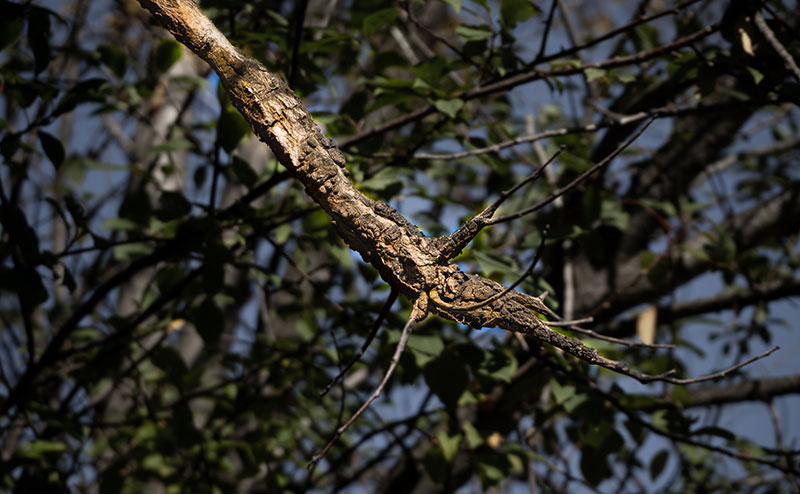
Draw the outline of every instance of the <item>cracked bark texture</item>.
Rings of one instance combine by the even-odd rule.
[[[419,229],[388,204],[370,199],[357,190],[348,177],[344,157],[333,142],[323,134],[303,104],[280,77],[271,73],[254,59],[234,47],[191,0],[140,0],[141,4],[177,39],[210,65],[218,75],[233,104],[252,126],[256,135],[270,146],[273,153],[290,174],[304,185],[307,193],[330,217],[336,231],[347,244],[378,270],[384,280],[411,300],[431,298],[426,310],[445,318],[477,328],[494,327],[532,335],[590,363],[620,370],[628,369],[601,356],[595,350],[550,329],[536,316],[545,312],[540,299],[521,292],[512,292],[491,303],[470,311],[453,310],[451,306],[474,304],[504,290],[503,285],[478,276],[465,274],[454,264],[448,262],[452,252],[442,250],[448,239],[427,238]]]
[[[604,365],[594,351],[545,327],[535,314],[541,309],[539,299],[515,291],[495,302],[468,312],[447,308],[480,302],[504,289],[493,281],[463,273],[446,259],[452,255],[451,238],[429,239],[391,207],[363,196],[349,181],[341,153],[320,131],[303,106],[281,80],[229,44],[192,2],[140,1],[175,36],[213,66],[234,103],[293,176],[304,184],[308,193],[329,214],[339,235],[368,262],[378,269],[383,279],[412,299],[429,295],[428,310],[445,318],[479,328],[493,326],[533,335],[589,362]],[[638,254],[651,241],[658,225],[646,211],[630,207],[630,228],[619,238],[613,238],[619,250],[607,265],[597,265],[586,252],[575,249],[565,253],[574,262],[577,280],[605,280],[605,283],[577,283],[576,314],[597,310],[598,319],[608,321],[643,301],[652,300],[712,269],[709,263],[688,254],[687,249],[702,250],[713,242],[703,234],[684,240],[684,251],[673,253],[671,275],[663,285],[652,285],[643,274]],[[640,163],[637,178],[622,195],[627,197],[671,201],[731,145],[743,125],[758,108],[724,97],[718,102],[736,107],[732,111],[687,116],[678,120],[681,131],[693,137],[681,142],[679,134],[668,140],[651,161]],[[800,188],[795,184],[735,215],[720,226],[737,241],[738,248],[754,247],[768,237],[790,234],[800,229]],[[382,479],[377,492],[429,492],[437,487],[421,466],[432,441],[425,437],[419,439]],[[729,388],[747,391],[704,395],[701,391],[689,407],[797,392],[797,378],[763,382]],[[620,112],[649,111],[670,103],[687,88],[682,85],[665,84],[654,89],[642,90],[618,98]],[[514,389],[537,377],[546,380],[549,370],[536,364],[507,384],[498,384],[493,395],[499,403],[514,395]],[[472,423],[478,430],[497,428],[495,410],[463,407],[459,420]],[[618,127],[604,135],[594,147],[594,161],[602,158],[636,129],[632,127]],[[473,472],[468,452],[460,451],[454,459],[450,475],[453,487],[463,485]],[[709,299],[704,307],[675,307],[675,319],[682,314],[704,313],[730,307],[730,297],[723,301]],[[513,423],[512,416],[530,412],[532,403],[514,402],[504,408],[507,423]],[[765,290],[765,294],[742,295],[738,300],[743,305],[751,305],[786,292]],[[632,319],[608,327],[615,336],[631,336],[634,325]],[[560,260],[546,257],[547,264],[557,273]],[[721,81],[730,90],[750,89],[735,86],[740,82]],[[540,355],[528,355],[529,361],[540,361]],[[795,282],[788,290],[797,294]],[[567,197],[567,203],[581,199]]]

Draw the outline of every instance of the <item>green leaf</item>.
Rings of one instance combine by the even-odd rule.
[[[140,225],[148,225],[152,209],[149,196],[146,191],[141,188],[137,188],[125,196],[125,197],[120,205],[118,213],[119,217],[128,219]]]
[[[48,300],[49,296],[48,292],[43,283],[41,277],[35,268],[25,264],[21,265],[15,266],[10,277],[12,281],[13,291],[19,293],[26,302],[26,308],[28,313],[32,313],[35,308]]]
[[[163,370],[168,377],[173,381],[178,382],[185,376],[188,370],[181,356],[174,348],[167,346],[160,346],[153,351],[150,358],[154,365]]]
[[[72,110],[79,104],[89,102],[101,102],[105,100],[105,95],[109,87],[106,80],[98,78],[92,78],[78,83],[65,94],[59,101],[54,112],[51,116],[55,117],[59,115]]]
[[[373,13],[364,18],[362,27],[364,34],[368,36],[373,34],[379,30],[384,28],[393,22],[399,16],[400,12],[397,8],[386,8]]]
[[[6,11],[1,12],[4,18],[0,19],[0,50],[17,40],[22,31],[23,23],[16,15]],[[9,11],[8,7],[12,7],[7,4],[6,7]]]
[[[223,149],[229,154],[235,149],[243,138],[251,133],[251,127],[238,111],[232,109],[228,109],[223,111],[218,120],[217,129],[219,142]]]
[[[434,482],[440,483],[444,483],[450,470],[450,466],[446,460],[442,448],[437,445],[431,447],[427,450],[423,461],[423,465],[426,472]]]
[[[137,230],[141,227],[138,224],[130,220],[123,218],[106,218],[103,223],[103,229],[110,230]]]
[[[452,461],[458,451],[462,439],[462,435],[457,433],[451,436],[444,430],[440,430],[437,437],[444,458],[448,463]]]
[[[412,334],[409,338],[407,346],[414,354],[416,362],[420,366],[424,366],[431,360],[441,354],[444,348],[444,343],[439,335],[416,335]],[[399,332],[395,332],[397,339],[390,337],[390,342],[395,343],[399,340]]]
[[[30,458],[40,458],[46,455],[63,453],[63,452],[67,451],[67,447],[65,443],[56,441],[44,440],[35,440],[24,445],[21,451],[23,456]]]
[[[190,202],[184,196],[180,191],[164,191],[159,198],[159,209],[156,213],[157,218],[162,221],[166,222],[187,216],[191,211],[192,207]]]
[[[707,426],[696,430],[692,432],[692,436],[703,435],[711,435],[719,437],[732,441],[736,439],[736,435],[732,432],[726,429],[718,427],[712,426]]]
[[[613,474],[608,463],[608,456],[605,452],[589,447],[584,447],[581,451],[580,467],[586,481],[595,486]]]
[[[25,214],[15,205],[8,203],[3,203],[0,207],[0,221],[5,231],[19,248],[20,253],[24,262],[28,266],[34,266],[39,264],[40,259],[39,240],[37,235],[33,228],[28,224]]]
[[[215,345],[223,331],[224,327],[224,316],[222,311],[210,297],[207,297],[202,303],[191,312],[190,319],[197,329],[198,332],[206,344],[210,346]]]
[[[224,286],[224,262],[228,252],[222,245],[215,243],[211,243],[205,248],[202,272],[202,283],[204,291],[208,295],[213,295],[220,292]]]
[[[484,443],[484,439],[477,429],[476,429],[472,423],[468,422],[464,422],[462,427],[464,431],[467,443],[470,449],[476,449]]]
[[[249,189],[255,186],[258,180],[258,176],[248,162],[237,156],[233,156],[230,167],[239,182],[244,185]]]
[[[50,43],[51,39],[50,18],[50,12],[46,9],[34,7],[29,15],[28,26],[28,42],[34,55],[34,71],[37,75],[46,68],[52,57]]]
[[[99,58],[117,77],[122,78],[126,71],[128,59],[124,50],[120,46],[109,44],[100,44],[97,49]]]
[[[57,170],[59,169],[63,162],[65,157],[65,153],[64,148],[60,140],[45,131],[39,130],[37,133],[41,144],[45,154]]]
[[[182,54],[182,48],[180,43],[173,39],[165,39],[157,46],[153,53],[153,61],[157,69],[162,73],[167,71],[173,64],[179,60]]]
[[[459,13],[461,8],[462,2],[462,0],[443,0],[444,2],[448,4],[454,9],[456,13]]]
[[[607,77],[607,73],[606,70],[589,67],[583,70],[586,77],[587,82],[591,82],[597,79]]]
[[[127,243],[125,244],[118,245],[113,248],[113,256],[116,261],[126,261],[149,254],[153,251],[153,246],[143,243]]]
[[[488,39],[493,35],[492,31],[486,26],[476,26],[460,25],[456,27],[456,32],[460,37],[466,41],[479,41]]]
[[[556,379],[551,379],[551,391],[555,400],[556,404],[561,404],[565,403],[568,399],[575,395],[576,391],[575,387],[571,385],[563,385]]]
[[[435,102],[435,106],[437,110],[451,118],[455,118],[460,110],[464,105],[464,101],[458,98],[452,99],[440,99]]]
[[[508,274],[516,274],[512,268],[512,261],[506,256],[500,256],[489,254],[479,251],[474,251],[472,254],[474,255],[484,276],[495,279],[503,279]]]
[[[756,69],[750,66],[746,66],[746,68],[753,78],[756,85],[758,85],[764,77],[763,73],[762,73]]]
[[[607,199],[602,201],[601,205],[600,218],[603,223],[616,228],[622,231],[626,231],[629,220],[629,214],[622,209],[621,202],[615,199]]]
[[[503,0],[500,11],[500,18],[502,23],[509,28],[513,28],[519,22],[523,22],[539,12],[539,9],[529,0]]]
[[[511,464],[508,460],[505,454],[500,454],[490,450],[481,452],[475,457],[478,473],[484,487],[496,485],[505,479],[508,478],[511,472]]]
[[[443,57],[436,56],[419,64],[412,69],[414,75],[423,80],[433,87],[438,86],[447,69],[447,62]]]
[[[395,167],[385,168],[370,178],[360,183],[362,188],[378,195],[384,199],[389,199],[402,189],[402,183],[398,175],[398,170]]]
[[[669,456],[669,452],[665,449],[661,449],[658,453],[653,456],[650,462],[649,469],[651,480],[655,481],[659,477],[663,470],[666,465]]]
[[[454,409],[462,393],[466,390],[469,378],[465,363],[456,355],[452,351],[448,351],[427,363],[422,371],[426,382],[431,390],[442,402],[449,409]]]
[[[512,355],[502,351],[496,351],[489,353],[488,351],[485,355],[485,358],[479,369],[479,373],[497,380],[502,380],[510,383],[513,376],[517,368],[517,360]]]

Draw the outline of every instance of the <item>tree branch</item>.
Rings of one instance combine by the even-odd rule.
[[[270,145],[275,156],[291,175],[305,185],[306,192],[329,216],[337,233],[369,263],[376,267],[384,280],[411,300],[428,302],[428,296],[438,302],[418,309],[424,313],[430,311],[450,320],[470,325],[475,328],[494,327],[529,334],[591,364],[599,365],[646,382],[655,380],[676,381],[668,376],[650,376],[631,369],[627,364],[602,357],[597,351],[551,329],[536,316],[543,304],[535,297],[514,291],[470,311],[451,310],[446,305],[465,305],[482,302],[505,290],[504,285],[476,276],[465,275],[457,265],[448,263],[442,253],[440,239],[428,238],[414,225],[387,204],[371,200],[359,192],[349,180],[344,169],[344,157],[331,140],[324,136],[302,103],[279,77],[271,73],[254,59],[237,50],[191,0],[140,0],[141,4],[179,40],[209,64],[217,73],[233,104],[253,127],[256,135]],[[588,67],[609,68],[652,59],[679,47],[693,43],[717,29],[718,23],[658,48],[579,67],[562,67],[513,78],[466,93],[465,97],[474,98],[543,77],[576,73]],[[622,147],[588,172],[598,169],[624,149]],[[551,200],[575,186],[574,182],[545,200]]]

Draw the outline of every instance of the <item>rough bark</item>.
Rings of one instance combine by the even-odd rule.
[[[446,239],[427,238],[418,228],[387,204],[370,199],[358,191],[348,177],[344,157],[334,143],[322,133],[303,104],[280,77],[271,73],[254,59],[235,48],[191,0],[139,0],[141,4],[177,39],[210,65],[218,75],[233,104],[252,126],[256,135],[268,144],[279,161],[331,218],[336,231],[347,244],[378,270],[384,280],[411,300],[422,299],[422,306],[441,317],[477,328],[492,327],[530,334],[590,363],[622,371],[628,370],[627,366],[604,358],[595,351],[550,329],[537,316],[547,312],[539,298],[515,291],[486,304],[466,311],[457,307],[478,304],[505,289],[503,285],[481,277],[466,274],[448,260],[451,256]]]

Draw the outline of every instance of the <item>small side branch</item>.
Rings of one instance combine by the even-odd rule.
[[[389,366],[385,374],[377,387],[373,392],[355,413],[341,426],[336,430],[333,436],[321,451],[311,459],[307,466],[308,469],[312,469],[316,464],[329,450],[338,440],[341,436],[370,405],[373,401],[379,397],[395,370],[399,362],[401,356],[407,344],[410,334],[427,315],[426,304],[427,306],[427,300],[425,295],[421,295],[415,303],[408,320],[404,327]]]
[[[392,307],[398,296],[398,291],[392,287],[389,295],[376,319],[370,332],[359,350],[349,363],[337,374],[320,394],[320,397],[325,396],[332,388],[352,367],[355,363],[359,361],[377,334],[382,324]]]
[[[773,48],[783,60],[787,68],[794,76],[800,82],[800,68],[791,55],[781,43],[767,24],[761,13],[757,12],[754,18],[754,22],[759,30]]]
[[[651,117],[635,134],[616,149],[605,158],[581,174],[567,185],[557,190],[547,197],[536,204],[515,213],[510,214],[487,220],[485,222],[487,226],[510,221],[524,216],[539,210],[576,187],[590,176],[605,167],[617,156],[630,146],[649,126],[658,116]]]
[[[672,344],[651,344],[625,340],[601,334],[594,331],[569,325],[568,329],[571,331],[600,340],[609,342],[628,347],[632,347],[658,349],[672,349],[676,346]],[[551,326],[555,326],[558,324],[551,323],[547,324]]]
[[[440,239],[440,248],[441,256],[445,259],[450,259],[460,253],[482,229],[488,222],[498,209],[508,198],[525,185],[539,178],[545,170],[560,154],[566,147],[562,145],[551,157],[536,169],[533,173],[511,188],[502,192],[497,199],[480,213],[466,222],[453,233]]]
[[[682,385],[693,384],[721,378],[726,376],[741,368],[768,356],[780,348],[776,346],[756,356],[717,372],[710,374],[694,378],[681,379],[672,377],[676,371],[672,370],[665,373],[654,375],[648,374],[632,369],[624,363],[603,358],[606,362],[599,364],[607,368],[632,377],[643,383],[647,383],[659,381],[677,385]]]

